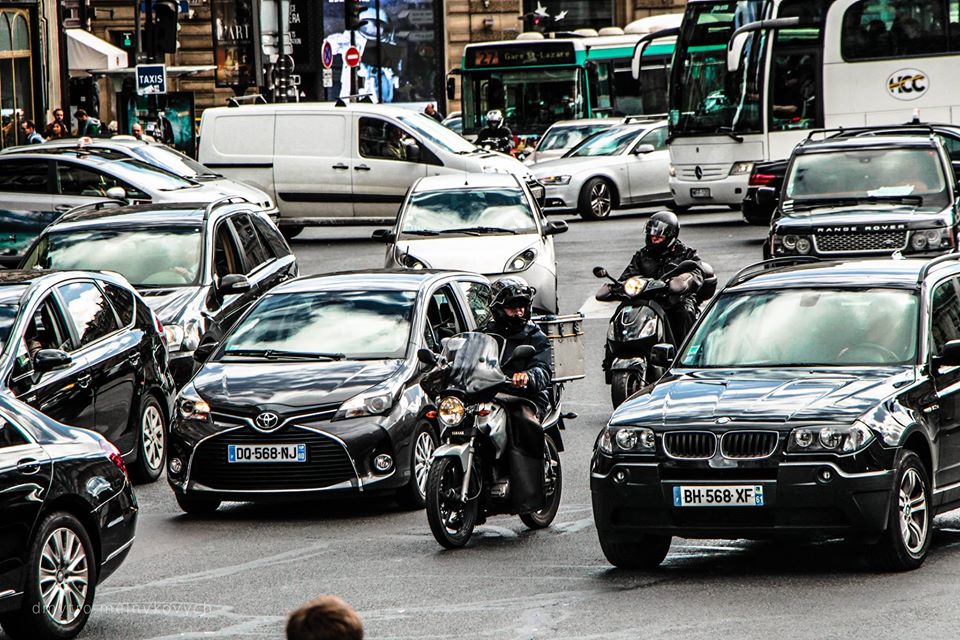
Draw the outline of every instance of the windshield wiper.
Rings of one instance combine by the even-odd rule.
[[[829,198],[805,199],[801,202],[793,201],[793,210],[797,211],[814,209],[824,207],[840,205],[872,204],[881,203],[912,205],[922,205],[924,199],[920,196],[874,196]]]
[[[229,356],[250,357],[260,357],[273,360],[282,359],[307,359],[337,361],[345,359],[345,354],[338,353],[304,352],[270,349],[236,349],[234,350],[226,350],[224,354]]]
[[[744,141],[744,138],[734,132],[732,127],[718,127],[716,131],[717,133],[725,135],[729,137],[736,142],[741,143]]]
[[[400,233],[405,235],[426,236],[436,236],[440,234],[440,232],[429,230],[404,230]]]
[[[508,233],[512,235],[516,235],[518,231],[499,227],[481,226],[474,227],[450,229],[444,230],[438,233],[444,234],[463,233],[475,235],[479,235],[485,233]]]

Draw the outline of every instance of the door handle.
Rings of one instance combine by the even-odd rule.
[[[363,165],[358,165],[353,168],[357,171],[370,171],[371,169],[372,168],[365,164]]]
[[[341,163],[339,163],[332,166],[332,168],[336,170],[348,170],[349,166],[345,164]]]
[[[90,374],[86,374],[79,377],[77,381],[78,386],[82,389],[87,389],[92,381],[92,377]]]
[[[40,469],[40,464],[38,460],[31,458],[25,458],[18,461],[17,466],[17,470],[24,475],[29,475],[36,474]]]

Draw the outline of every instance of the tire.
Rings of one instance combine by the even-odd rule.
[[[581,191],[578,202],[578,213],[584,220],[593,221],[607,219],[615,207],[615,196],[613,188],[610,182],[603,178],[592,178],[585,183]]]
[[[643,373],[633,370],[627,370],[625,371],[617,371],[611,372],[611,398],[614,409],[618,407],[627,399],[639,390],[645,385]]]
[[[547,502],[543,509],[535,512],[520,515],[521,520],[529,529],[542,529],[550,526],[557,514],[562,496],[562,489],[563,485],[561,461],[556,445],[551,437],[545,435],[545,449],[544,472],[553,476],[546,479],[547,493]]]
[[[411,440],[411,455],[410,466],[411,478],[407,485],[398,492],[398,500],[403,507],[410,509],[423,509],[426,505],[426,490],[431,456],[437,445],[438,440],[432,427],[427,421],[421,421],[418,425]]]
[[[97,579],[97,559],[88,534],[82,523],[69,513],[55,512],[43,518],[32,543],[26,567],[27,574],[21,610],[0,616],[0,625],[13,640],[60,640],[73,638],[79,634],[87,622],[93,605]]]
[[[684,205],[679,205],[674,202],[668,204],[667,207],[676,214],[679,215],[684,214],[689,212],[692,207]]]
[[[305,229],[304,225],[278,225],[280,231],[284,238],[289,241],[301,234]]]
[[[932,534],[931,498],[928,472],[919,456],[911,450],[903,450],[897,469],[894,493],[890,502],[886,529],[880,539],[871,549],[871,562],[877,569],[891,571],[906,571],[915,569],[921,566],[928,552]]]
[[[651,570],[657,568],[665,558],[669,550],[672,538],[665,535],[641,535],[635,542],[614,542],[605,540],[602,531],[599,536],[601,548],[608,562],[617,568],[629,570]]]
[[[176,492],[175,497],[181,510],[189,515],[204,516],[213,514],[221,504],[220,500],[190,496],[186,496]]]
[[[428,474],[426,506],[428,520],[432,533],[439,544],[448,549],[462,548],[471,538],[476,523],[479,507],[477,499],[469,500],[464,504],[460,503],[459,496],[463,475],[459,462],[452,458],[444,457],[433,460]],[[454,524],[456,528],[451,528],[449,519],[459,514]],[[461,504],[459,508],[451,509],[452,504]]]
[[[136,482],[145,483],[155,482],[160,476],[163,470],[166,457],[167,427],[162,408],[154,396],[147,394],[141,401],[141,408],[139,414],[137,441],[137,455],[135,463],[131,467],[131,475]]]

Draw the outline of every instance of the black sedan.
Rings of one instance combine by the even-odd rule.
[[[58,423],[14,399],[0,394],[0,575],[0,627],[14,640],[60,640],[76,636],[84,627],[92,610],[96,586],[110,576],[125,559],[134,541],[138,511],[137,502],[119,450],[99,434]]]
[[[173,375],[178,388],[187,382],[195,371],[193,352],[206,332],[221,336],[265,291],[299,273],[296,260],[272,219],[255,205],[239,198],[226,198],[209,204],[172,204],[101,208],[96,204],[66,215],[45,230],[26,255],[22,268],[102,270],[118,272],[134,285],[163,323]]]
[[[303,278],[278,286],[262,299],[215,348],[206,341],[197,354],[213,353],[177,399],[178,415],[171,428],[168,478],[181,507],[190,514],[214,511],[222,501],[254,501],[314,497],[339,493],[397,493],[408,506],[423,506],[428,461],[438,440],[427,413],[433,408],[418,383],[424,369],[416,357],[418,348],[437,348],[442,338],[474,329],[484,322],[490,286],[482,276],[458,272],[390,271],[340,274]]]
[[[119,448],[138,480],[155,480],[163,470],[167,426],[171,415],[175,391],[160,323],[145,303],[123,278],[105,273],[10,271],[0,274],[0,394],[12,395],[60,422],[98,431]]]

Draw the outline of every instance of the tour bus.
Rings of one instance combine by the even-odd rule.
[[[689,0],[672,64],[668,113],[671,166],[671,191],[679,209],[701,204],[724,204],[736,208],[743,201],[754,162],[788,158],[795,145],[812,129],[903,124],[918,115],[925,122],[960,123],[960,87],[954,79],[960,60],[960,8],[955,0]]]
[[[672,39],[654,41],[644,52],[641,68],[641,86],[633,79],[631,68],[636,42],[650,30],[642,24],[648,19],[627,26],[628,34],[618,28],[601,29],[601,35],[557,38],[528,33],[522,34],[517,40],[472,44],[465,47],[460,71],[462,87],[463,136],[475,137],[484,126],[487,112],[496,109],[503,111],[507,125],[520,139],[539,138],[549,126],[560,120],[665,113],[667,104],[667,82],[674,45]],[[682,15],[656,16],[656,23],[679,23]]]

